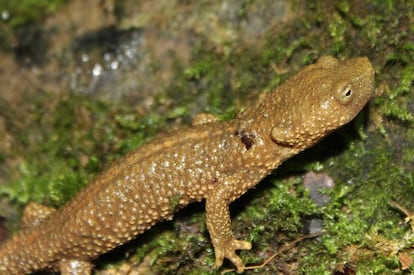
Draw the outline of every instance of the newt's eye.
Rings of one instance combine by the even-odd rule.
[[[336,91],[335,96],[338,101],[343,104],[347,104],[351,101],[353,97],[353,93],[352,88],[350,84],[346,84],[348,85],[340,85]]]

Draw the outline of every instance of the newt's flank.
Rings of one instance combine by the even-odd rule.
[[[325,55],[314,64],[307,66],[297,74],[269,93],[263,94],[255,105],[249,108],[230,121],[218,121],[211,115],[198,115],[194,121],[192,127],[165,134],[128,154],[110,166],[62,208],[54,210],[35,204],[29,204],[25,210],[23,222],[24,228],[0,247],[0,274],[24,274],[48,268],[58,270],[63,274],[90,274],[92,269],[91,260],[139,235],[159,221],[165,219],[171,219],[176,209],[195,201],[205,200],[207,226],[216,257],[215,268],[219,268],[227,257],[236,267],[238,272],[243,272],[246,267],[235,251],[251,249],[251,242],[235,239],[231,227],[229,204],[255,185],[285,160],[316,143],[334,130],[350,121],[357,115],[372,96],[374,81],[374,69],[367,58],[356,58],[343,61]]]

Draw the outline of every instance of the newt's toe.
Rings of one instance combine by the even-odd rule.
[[[216,255],[215,267],[216,269],[222,266],[224,258],[228,259],[236,266],[237,270],[238,273],[242,273],[244,271],[245,267],[243,262],[240,258],[235,252],[237,250],[250,250],[252,246],[250,242],[246,241],[242,241],[234,239],[232,239],[232,240],[222,245],[216,245],[214,249],[215,249],[215,257]]]

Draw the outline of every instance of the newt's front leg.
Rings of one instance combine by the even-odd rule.
[[[231,226],[231,222],[229,209],[229,205],[231,202],[242,194],[238,186],[239,180],[234,177],[229,177],[225,182],[221,184],[211,193],[210,193],[206,199],[206,223],[214,249],[216,259],[215,264],[215,268],[219,268],[222,264],[225,257],[228,259],[236,266],[238,274],[239,273],[243,272],[245,267],[244,264],[240,258],[235,252],[237,250],[251,250],[251,243],[247,241],[241,241],[234,238]]]

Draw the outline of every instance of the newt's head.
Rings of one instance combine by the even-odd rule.
[[[269,120],[272,124],[271,136],[274,141],[279,144],[296,148],[303,149],[315,143],[332,131],[347,123],[357,115],[372,96],[374,85],[374,69],[367,58],[357,58],[341,61],[329,56],[319,58],[317,63],[306,67],[295,76],[291,78],[271,93],[266,96],[259,106],[269,116],[273,116]],[[270,107],[272,111],[265,110]]]

